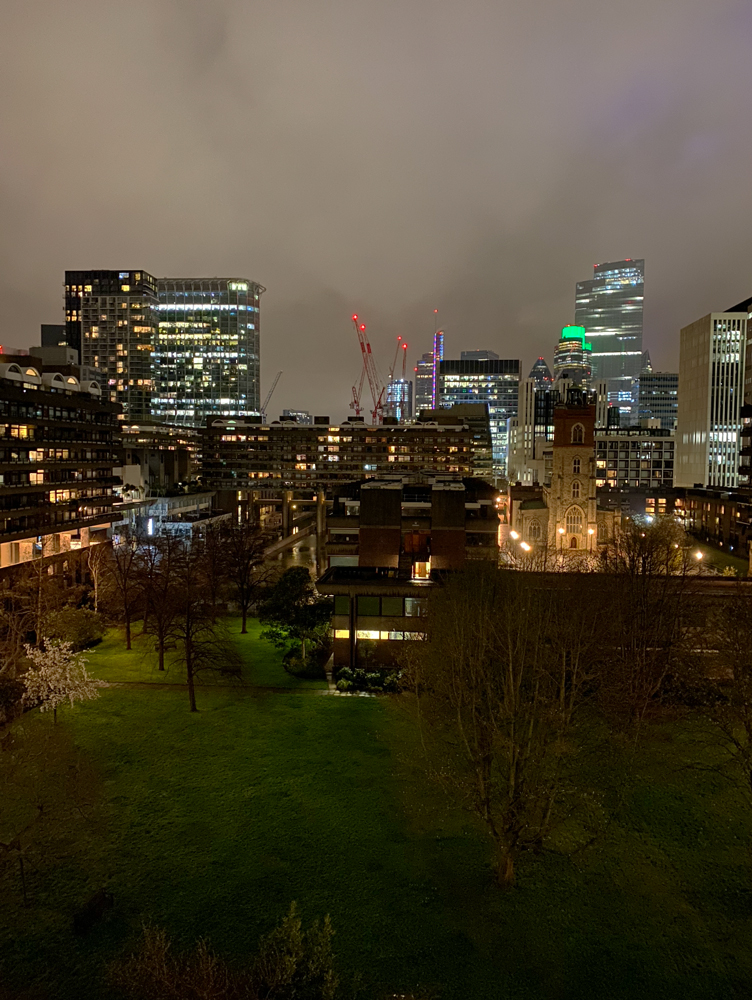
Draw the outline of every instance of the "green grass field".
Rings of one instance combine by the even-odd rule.
[[[158,658],[153,637],[140,635],[140,622],[132,631],[132,650],[125,649],[124,631],[118,628],[110,629],[101,643],[86,652],[88,669],[91,674],[103,680],[120,683],[160,683],[185,684],[185,670],[176,651],[166,651],[164,672],[158,670]],[[327,688],[326,681],[301,680],[284,671],[281,651],[259,637],[263,629],[256,619],[248,619],[246,635],[241,634],[240,618],[229,618],[226,622],[229,634],[241,655],[243,662],[243,685],[305,689]],[[212,673],[197,675],[197,684],[228,683]]]
[[[0,984],[29,998],[86,998],[110,995],[99,979],[104,963],[134,941],[145,918],[163,924],[182,945],[206,934],[220,953],[241,960],[296,899],[306,920],[330,913],[341,967],[363,972],[368,999],[425,986],[442,1000],[498,1000],[502,998],[680,998],[684,1000],[747,997],[752,979],[752,866],[749,818],[737,796],[711,775],[686,771],[685,723],[658,726],[627,790],[625,806],[602,840],[575,858],[547,855],[521,863],[517,888],[503,893],[492,884],[490,845],[481,829],[424,777],[419,739],[399,700],[346,699],[209,687],[199,690],[199,714],[190,714],[183,689],[110,688],[97,701],[61,711],[61,733],[95,768],[99,807],[89,819],[74,819],[50,833],[28,877],[31,906],[23,908],[16,868],[5,866],[0,884]],[[107,884],[117,901],[112,918],[83,940],[71,935],[71,913],[95,890]],[[139,667],[105,643],[96,673],[134,679]],[[276,677],[272,652],[265,667],[249,666],[252,677]],[[51,717],[31,713],[24,726],[51,727]],[[260,661],[257,634],[243,641]],[[610,766],[607,757],[597,769],[605,782]]]

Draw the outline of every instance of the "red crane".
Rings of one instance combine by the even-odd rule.
[[[406,364],[408,344],[402,342],[402,336],[397,336],[397,345],[393,361],[389,373],[389,382],[393,381],[394,377],[394,374],[400,349],[403,351],[402,364],[402,379],[404,379],[406,374]]]
[[[364,382],[367,377],[373,403],[372,420],[375,425],[382,421],[385,389],[379,375],[368,339],[365,332],[366,328],[365,323],[359,323],[359,318],[356,313],[351,316],[357,334],[361,349],[363,366],[358,384],[352,388],[353,398],[349,406],[355,410],[356,415],[360,415],[362,410],[361,397]]]

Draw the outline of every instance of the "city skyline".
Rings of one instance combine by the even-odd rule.
[[[122,11],[77,0],[62,6],[42,0],[32,8],[7,4],[2,13],[6,231],[0,238],[3,313],[0,342],[32,347],[39,324],[59,322],[63,271],[143,262],[155,274],[244,274],[266,285],[262,397],[277,370],[286,369],[276,405],[326,412],[333,387],[341,387],[342,413],[360,360],[347,318],[355,311],[369,316],[375,352],[387,360],[397,333],[410,342],[412,362],[430,347],[434,308],[457,349],[481,346],[528,364],[549,352],[552,333],[571,320],[571,289],[597,262],[638,255],[648,260],[650,289],[643,332],[657,370],[678,369],[678,330],[718,302],[737,302],[752,293],[745,221],[752,197],[743,168],[751,139],[737,124],[742,120],[750,26],[732,0],[689,12],[676,0],[643,11],[603,10],[584,0],[549,12],[548,30],[541,35],[534,10],[473,3],[468,13],[443,0],[407,4],[396,19],[333,1],[321,18],[316,2],[299,11],[293,33],[280,9],[256,12],[221,0],[206,10],[165,2],[139,6],[139,38],[121,24]],[[150,148],[118,139],[120,108],[143,107]],[[723,232],[723,254],[688,252],[690,237],[697,232]],[[742,79],[728,89],[716,67],[737,62]],[[536,68],[524,57],[531,37],[539,48]],[[447,116],[459,123],[456,141],[447,143]],[[434,66],[442,65],[441,80],[427,87]],[[291,352],[300,360],[297,372],[288,371]],[[35,65],[34,86],[28,87],[28,66]]]

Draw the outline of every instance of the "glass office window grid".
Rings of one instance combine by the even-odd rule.
[[[654,372],[647,372],[643,371],[640,376],[639,389],[639,420],[652,419],[660,420],[660,428],[668,430],[675,430],[677,420],[678,398],[678,373]]]
[[[741,423],[740,411],[743,400],[744,378],[744,344],[746,337],[746,320],[736,319],[713,319],[711,367],[710,422],[708,437],[708,485],[724,487],[738,487],[738,473]]]
[[[131,419],[144,420],[150,415],[154,384],[153,357],[157,311],[157,285],[154,277],[144,271],[66,271],[65,295],[66,333],[68,345],[80,350],[81,365],[98,369],[106,378],[111,400],[122,405],[125,416]]]
[[[156,389],[153,409],[156,417],[172,423],[200,426],[209,418],[220,416],[237,417],[260,412],[260,322],[259,301],[264,288],[256,283],[240,278],[202,279],[166,279],[158,279],[159,317],[155,355]]]
[[[487,403],[492,443],[493,471],[496,477],[506,475],[508,455],[508,420],[517,415],[520,372],[518,360],[463,361],[449,360],[441,362],[439,374],[440,406],[447,407],[457,403]]]
[[[644,294],[644,259],[626,260],[595,265],[593,279],[576,283],[575,324],[585,328],[588,340],[592,343],[592,378],[609,381],[609,403],[618,405],[627,423],[637,406],[635,383],[642,367],[643,308]]]
[[[402,422],[412,418],[412,381],[405,379],[395,379],[386,386],[386,398],[385,415],[391,416]]]

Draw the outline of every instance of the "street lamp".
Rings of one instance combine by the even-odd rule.
[[[520,544],[521,547],[525,552],[529,552],[531,550],[531,546],[523,540]]]
[[[510,533],[510,537],[515,541],[519,539],[519,535],[516,531],[512,530]]]
[[[594,530],[591,526],[588,530],[589,539],[590,545],[590,550],[592,554],[592,547],[593,537],[595,533],[595,528]]]

